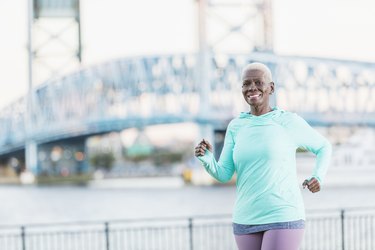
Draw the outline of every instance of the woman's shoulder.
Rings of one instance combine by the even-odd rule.
[[[287,126],[296,122],[298,122],[302,119],[298,114],[294,112],[288,111],[282,109],[278,109],[274,116],[272,117],[274,121],[284,126]]]
[[[232,129],[237,128],[243,125],[244,123],[244,119],[243,119],[240,117],[236,117],[229,121],[227,128],[229,129]]]
[[[247,123],[246,119],[244,119],[246,115],[242,113],[239,116],[234,118],[230,120],[227,126],[227,131],[235,132],[237,131]]]

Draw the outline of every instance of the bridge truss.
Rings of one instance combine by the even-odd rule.
[[[224,128],[231,118],[248,109],[241,95],[240,71],[248,62],[259,61],[267,64],[273,72],[276,89],[275,105],[287,110],[297,112],[313,125],[328,126],[338,125],[353,126],[375,126],[375,79],[374,64],[367,63],[321,59],[277,56],[273,54],[253,53],[246,55],[230,55],[212,56],[210,60],[209,81],[209,89],[204,97],[199,94],[201,86],[196,82],[197,55],[154,56],[120,59],[84,69],[52,82],[48,82],[33,90],[33,112],[31,118],[32,137],[38,144],[73,137],[121,130],[130,127],[140,127],[152,124],[184,122],[191,121],[203,124],[209,123],[218,128]],[[0,153],[5,153],[24,147],[25,137],[26,98],[22,98],[0,111]],[[203,97],[210,105],[209,113],[200,113],[200,104]]]

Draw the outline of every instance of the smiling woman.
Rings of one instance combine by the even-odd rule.
[[[233,230],[239,250],[253,249],[258,250],[267,250],[282,249],[297,250],[302,240],[305,222],[305,214],[303,201],[296,173],[296,150],[300,147],[310,151],[317,155],[316,165],[311,176],[307,177],[302,184],[303,188],[307,187],[313,193],[319,191],[330,161],[331,151],[331,144],[296,114],[282,110],[276,107],[271,108],[269,98],[275,89],[271,72],[266,65],[259,63],[251,63],[244,68],[242,75],[242,91],[245,101],[250,105],[250,112],[243,112],[228,124],[222,152],[218,161],[213,157],[211,144],[204,138],[195,148],[195,154],[209,174],[220,182],[228,182],[236,171],[237,175],[236,187],[237,195],[233,216]]]
[[[272,76],[271,72],[264,64],[258,63],[253,63],[244,68],[242,75],[242,93],[246,101],[251,107],[251,113],[255,115],[261,115],[271,111],[269,101],[269,97],[274,91],[274,84],[272,81]]]

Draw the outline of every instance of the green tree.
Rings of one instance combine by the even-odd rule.
[[[113,153],[114,152],[96,152],[98,153],[94,153],[90,158],[90,164],[96,168],[104,168],[108,170],[109,170],[112,168],[115,161],[115,157]]]

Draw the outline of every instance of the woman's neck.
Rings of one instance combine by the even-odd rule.
[[[252,115],[259,116],[267,113],[273,110],[272,109],[269,105],[261,107],[259,106],[249,106],[251,107],[251,111],[250,112]]]

